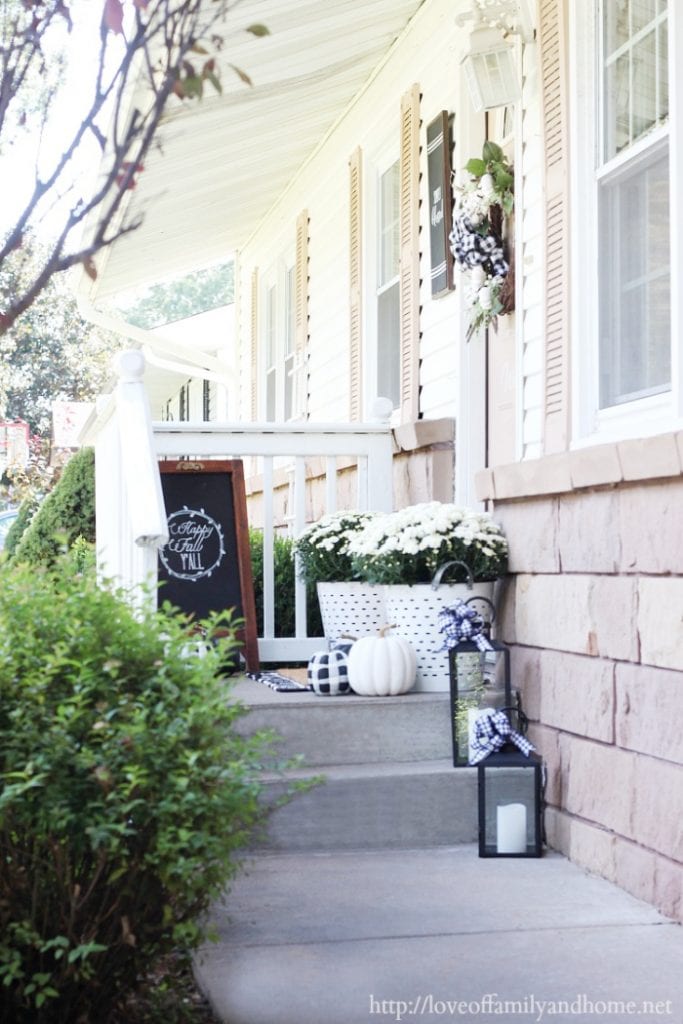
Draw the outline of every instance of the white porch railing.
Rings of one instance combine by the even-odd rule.
[[[338,458],[351,458],[357,465],[355,505],[358,509],[391,510],[393,498],[392,471],[392,434],[387,420],[369,423],[341,424],[304,422],[249,424],[213,422],[207,423],[150,423],[147,397],[142,380],[145,359],[136,351],[121,357],[121,379],[114,396],[84,431],[83,442],[95,445],[96,470],[97,552],[103,575],[125,587],[136,588],[140,583],[156,584],[157,548],[168,538],[157,464],[158,458],[257,458],[262,479],[262,494],[264,627],[259,640],[259,656],[264,663],[304,660],[321,647],[321,640],[307,635],[305,586],[297,579],[295,586],[295,635],[290,637],[275,637],[274,520],[275,472],[285,462],[288,471],[292,511],[287,521],[294,536],[306,525],[306,461],[316,457],[324,459],[324,512],[337,510]]]

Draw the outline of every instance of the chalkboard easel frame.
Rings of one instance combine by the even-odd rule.
[[[243,466],[240,460],[207,460],[182,459],[178,460],[161,460],[158,467],[162,477],[167,474],[178,474],[187,477],[203,474],[225,474],[230,478],[235,548],[237,556],[242,625],[237,631],[237,636],[242,644],[242,652],[248,672],[259,672],[259,662],[255,603],[249,539],[249,532]]]

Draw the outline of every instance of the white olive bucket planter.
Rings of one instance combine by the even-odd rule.
[[[452,604],[458,599],[466,601],[473,597],[482,597],[492,601],[494,582],[440,583],[440,574],[445,567],[441,568],[431,584],[397,585],[386,585],[382,587],[386,622],[393,625],[393,633],[409,642],[416,652],[417,672],[415,692],[437,692],[450,690],[448,652],[442,649],[444,638],[439,631],[438,614],[444,608]]]
[[[317,592],[322,618],[324,634],[329,643],[337,642],[345,633],[357,638],[375,634],[387,621],[384,610],[382,588],[359,582],[332,582],[328,583],[317,583]]]

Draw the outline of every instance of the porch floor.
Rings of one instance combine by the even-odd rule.
[[[259,854],[252,857],[228,896],[213,909],[220,940],[202,951],[195,966],[198,980],[223,1024],[358,1024],[383,1020],[588,1022],[602,1018],[621,1024],[631,1020],[680,1022],[683,1018],[683,929],[615,886],[586,874],[557,853],[549,853],[539,860],[480,860],[473,845],[424,849],[301,854]]]
[[[581,870],[559,854],[548,852],[540,859],[480,859],[472,840],[476,834],[476,770],[451,768],[448,694],[409,694],[399,698],[321,698],[311,694],[276,694],[260,683],[244,680],[233,687],[233,695],[250,704],[253,727],[272,726],[282,733],[286,754],[302,753],[308,766],[327,775],[327,783],[275,813],[284,815],[270,848],[252,850],[230,893],[213,908],[219,941],[200,951],[194,969],[222,1024],[358,1024],[383,1020],[583,1022],[683,1021],[683,929],[622,890]]]

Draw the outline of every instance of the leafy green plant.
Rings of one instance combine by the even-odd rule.
[[[507,215],[512,213],[514,206],[514,175],[512,167],[500,146],[491,140],[487,140],[483,145],[482,158],[470,158],[465,168],[472,177],[480,180],[486,173],[492,177],[492,195]]]
[[[275,590],[275,636],[295,636],[295,570],[294,551],[295,543],[291,538],[275,535],[273,550]],[[263,530],[251,527],[249,533],[251,559],[258,629],[261,636],[263,628]],[[310,585],[307,589],[307,628],[309,636],[323,636],[322,624],[316,590]]]
[[[95,538],[95,493],[94,450],[85,447],[75,454],[66,465],[60,478],[52,490],[43,500],[17,544],[13,554],[14,560],[37,564],[44,563],[49,564],[55,561],[65,544],[69,547],[79,536],[94,544]]]
[[[206,623],[209,637],[228,632],[197,654],[187,621],[178,615],[131,607],[116,594],[96,584],[93,573],[79,574],[70,557],[61,556],[53,568],[13,564],[2,568],[0,594],[0,1019],[15,1024],[68,1024],[113,1021],[129,994],[157,961],[179,947],[190,951],[206,938],[206,915],[210,904],[237,870],[236,855],[269,812],[259,797],[258,771],[268,750],[264,736],[242,736],[234,725],[245,709],[228,699],[218,668],[235,645],[229,616],[217,616]]]
[[[17,517],[8,532],[5,540],[4,551],[9,558],[13,555],[39,504],[39,498],[36,494],[31,494],[24,499],[19,507]]]

